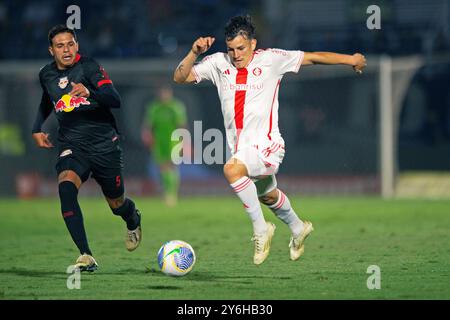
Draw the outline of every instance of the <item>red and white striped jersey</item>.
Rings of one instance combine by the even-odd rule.
[[[207,56],[199,63],[194,65],[193,70],[197,83],[203,80],[210,80],[217,88],[222,110],[228,145],[233,154],[243,147],[251,145],[258,145],[262,143],[266,143],[270,140],[284,144],[278,126],[278,111],[279,107],[278,96],[280,81],[286,72],[298,72],[303,60],[304,51],[290,51],[278,49],[256,50],[247,68],[238,69],[234,66],[226,53],[217,53]]]

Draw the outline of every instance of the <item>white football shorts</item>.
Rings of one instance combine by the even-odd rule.
[[[283,160],[285,153],[285,149],[283,144],[271,141],[269,141],[262,144],[245,147],[237,151],[232,157],[238,159],[246,165],[249,176],[255,183],[258,192],[258,196],[264,195],[273,190],[277,187],[277,182],[275,176]]]

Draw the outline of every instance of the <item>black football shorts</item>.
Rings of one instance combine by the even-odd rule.
[[[124,191],[123,174],[123,159],[122,150],[117,142],[117,146],[114,150],[103,153],[87,151],[67,144],[60,144],[58,159],[56,165],[56,170],[58,175],[65,170],[69,170],[73,171],[81,178],[82,182],[88,181],[89,177],[93,177],[101,187],[104,195],[109,198],[114,199],[118,198],[123,195]]]

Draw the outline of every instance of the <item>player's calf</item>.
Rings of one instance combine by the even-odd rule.
[[[70,181],[64,181],[58,184],[60,201],[61,205],[61,212],[68,230],[74,242],[81,253],[86,253],[91,254],[84,226],[83,218],[82,214],[81,209],[78,202],[78,189],[75,184]]]

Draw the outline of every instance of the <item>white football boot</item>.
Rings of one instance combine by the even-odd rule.
[[[126,247],[128,251],[132,251],[136,249],[139,245],[141,241],[142,237],[141,222],[141,215],[139,211],[137,209],[137,213],[139,217],[139,221],[138,226],[137,228],[133,230],[128,230],[127,228],[127,232],[125,242]]]
[[[308,221],[304,221],[304,224],[303,229],[299,236],[295,238],[291,237],[289,245],[290,251],[290,259],[294,261],[300,258],[300,257],[304,252],[304,242],[306,239],[314,229],[312,223]]]
[[[265,234],[254,234],[251,240],[255,242],[254,258],[253,260],[254,264],[258,265],[263,263],[268,256],[270,251],[271,241],[275,231],[276,226],[272,222],[267,222],[267,230]]]

